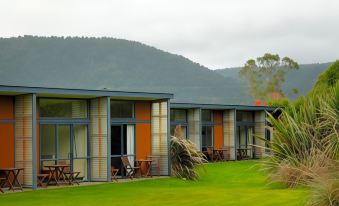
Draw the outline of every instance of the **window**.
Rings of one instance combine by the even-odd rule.
[[[236,118],[238,122],[243,121],[249,122],[253,122],[254,120],[253,116],[253,112],[243,111],[237,111],[237,115]]]
[[[40,116],[43,117],[64,118],[87,118],[87,101],[85,100],[60,99],[59,99],[39,99]]]
[[[110,105],[111,118],[133,118],[134,116],[134,104],[133,102],[125,101],[112,101],[111,100]]]
[[[201,113],[202,117],[202,121],[205,122],[212,122],[212,111],[210,110],[202,110],[202,115]]]
[[[187,122],[187,117],[186,110],[180,109],[171,109],[171,121],[176,121]]]
[[[213,145],[213,131],[212,126],[203,126],[202,129],[202,151],[206,151],[207,149],[207,147],[212,147]]]
[[[41,130],[40,132],[41,138],[40,136],[41,152],[41,159],[55,159],[56,157],[56,138],[55,133],[56,135],[55,129],[56,131],[56,126],[54,125],[42,125],[40,126]]]
[[[70,124],[40,124],[40,165],[43,170],[43,166],[57,164],[57,163],[66,164],[70,164],[73,171],[80,172],[80,175],[86,179],[87,177],[87,125],[77,124],[72,125]]]
[[[265,151],[266,153],[270,153],[270,146],[269,142],[271,141],[271,133],[273,130],[273,128],[267,128],[269,129],[265,129],[266,134],[266,138],[265,147],[266,147]]]
[[[182,133],[183,137],[187,139],[187,127],[185,126],[181,126]],[[176,125],[171,125],[171,136],[174,136]]]

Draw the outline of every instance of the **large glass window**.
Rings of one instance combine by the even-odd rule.
[[[60,99],[45,99],[43,98],[39,100],[40,116],[43,117],[64,118],[87,118],[87,101],[85,100]]]
[[[87,175],[87,125],[79,124],[40,124],[40,142],[41,154],[40,158],[41,164],[41,169],[44,170],[44,166],[49,165],[58,164],[70,164],[72,171],[80,172],[79,176],[86,179]]]
[[[180,121],[185,122],[187,121],[187,117],[186,110],[180,109],[171,109],[171,121]]]
[[[111,101],[110,104],[110,108],[111,118],[133,118],[134,116],[134,103],[130,101]]]
[[[58,133],[58,149],[57,158],[60,159],[70,159],[71,148],[70,147],[71,130],[70,125],[60,125],[57,127]]]
[[[202,121],[205,122],[212,122],[212,111],[210,110],[202,110],[202,115],[201,113],[202,119]]]
[[[248,122],[252,122],[254,121],[253,112],[245,111],[237,111],[237,115],[236,118],[238,122],[243,121]]]
[[[267,153],[271,152],[270,151],[270,146],[269,142],[271,141],[271,133],[273,129],[274,128],[267,128],[269,129],[265,129],[266,134],[266,138],[265,147],[266,148],[265,151]]]
[[[87,177],[87,126],[85,125],[74,125],[73,128],[74,133],[73,148],[73,170],[81,173],[78,175],[81,177]]]
[[[85,125],[74,125],[74,131],[73,150],[73,154],[74,158],[80,158],[87,157],[87,126]]]
[[[202,126],[202,151],[206,151],[207,149],[207,147],[213,147],[213,131],[212,126]]]
[[[41,149],[41,159],[55,159],[56,157],[56,126],[54,125],[46,125],[42,124],[44,125],[40,125],[41,131],[41,135],[40,133],[41,139],[40,138]]]
[[[253,126],[237,126],[237,131],[238,141],[237,139],[238,144],[237,149],[246,149],[246,151],[241,155],[245,155],[251,158],[253,157],[252,145],[255,143],[254,140],[253,134],[254,130]],[[239,155],[239,150],[238,153]]]
[[[184,138],[187,138],[187,126],[181,126],[182,134]],[[171,125],[171,136],[174,136],[176,125]]]

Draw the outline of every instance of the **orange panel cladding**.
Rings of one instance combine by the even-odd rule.
[[[13,167],[14,167],[14,123],[0,123],[0,168]]]
[[[214,111],[213,112],[213,122],[215,123],[214,128],[214,147],[218,148],[222,148],[223,146],[223,112],[221,111],[216,110]]]
[[[137,121],[138,121],[136,125],[136,159],[146,159],[148,155],[151,155],[151,106],[151,102],[143,101],[137,101],[135,105],[135,116]]]
[[[151,102],[143,101],[139,101],[141,102],[136,102],[135,107],[135,112],[136,120],[151,120]]]
[[[0,122],[0,168],[3,167],[14,167],[14,130],[15,124],[11,122]],[[10,96],[0,96],[0,120],[14,120],[14,98]]]
[[[14,119],[14,101],[13,97],[9,96],[0,96],[0,119]]]

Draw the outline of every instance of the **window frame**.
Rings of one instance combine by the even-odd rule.
[[[135,101],[123,100],[119,100],[111,99],[110,102],[110,116],[111,120],[115,121],[118,120],[134,120],[135,118],[135,112],[136,108],[135,110],[136,105]],[[123,102],[121,103],[125,102],[133,104],[132,105],[132,117],[113,117],[112,114],[112,102]]]

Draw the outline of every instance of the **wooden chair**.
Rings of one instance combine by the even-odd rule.
[[[231,149],[228,145],[228,147],[226,146],[221,149],[225,149],[222,153],[222,157],[224,161],[229,160],[230,160],[230,153]]]
[[[64,177],[67,182],[71,185],[74,183],[78,184],[76,185],[80,185],[80,184],[78,180],[80,173],[80,172],[71,171],[70,167],[66,167],[63,173],[64,173],[65,177]],[[66,161],[62,160],[57,162],[59,163],[57,164],[67,165]]]
[[[214,150],[213,152],[213,147],[207,147],[207,154],[210,160],[210,161],[214,162],[215,161]]]
[[[123,165],[126,172],[126,176],[132,179],[134,178],[137,173],[141,174],[140,169],[140,167],[136,167],[131,165],[129,161],[128,156],[122,156],[121,159]]]
[[[117,182],[118,182],[117,177],[116,176],[119,171],[119,169],[117,169],[112,166],[111,169],[111,178],[113,182],[113,180]]]
[[[249,157],[247,148],[239,148],[237,151],[238,157],[236,157],[240,160],[246,160],[250,159],[250,155]]]
[[[160,156],[156,156],[150,155],[151,156],[147,156],[147,160],[148,159],[152,160],[150,176],[152,177],[153,175],[152,170],[154,167],[157,171],[159,177],[160,175],[160,170],[161,172],[160,163]]]
[[[49,177],[49,174],[38,174],[37,176],[38,186],[43,187],[47,187],[47,184],[44,184],[44,180],[48,177]]]
[[[0,192],[3,193],[5,192],[2,190],[2,189],[4,185],[6,182],[6,178],[1,178],[0,176]]]

